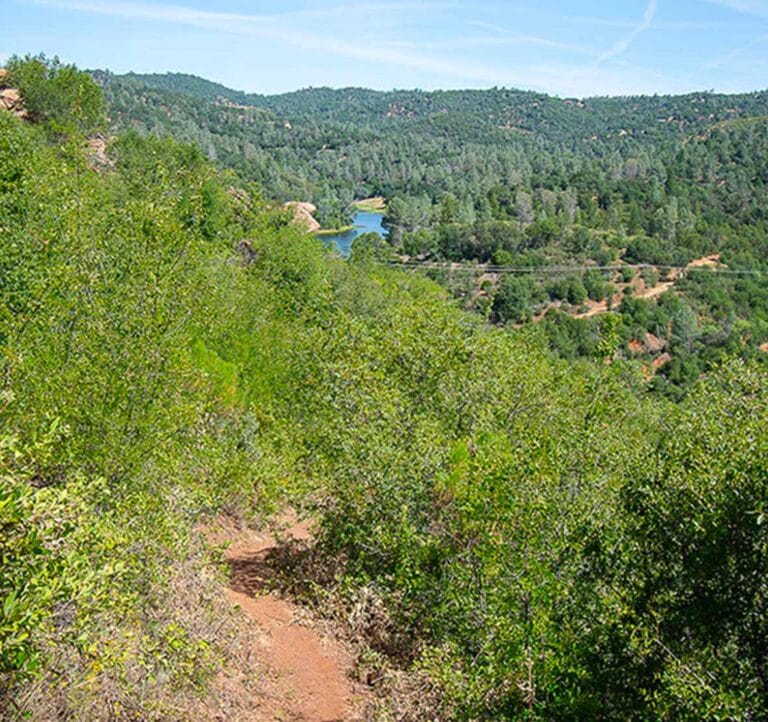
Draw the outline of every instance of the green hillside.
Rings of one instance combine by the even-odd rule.
[[[594,355],[606,306],[619,315],[617,333],[624,355],[642,357],[655,388],[675,398],[728,355],[767,360],[760,348],[768,341],[766,174],[763,159],[768,151],[768,95],[763,92],[739,95],[700,94],[625,98],[563,99],[505,89],[442,92],[309,89],[278,96],[245,95],[188,75],[116,76],[98,72],[96,76],[104,88],[113,128],[188,140],[245,180],[257,180],[266,197],[281,201],[300,199],[316,203],[321,224],[334,228],[348,225],[353,199],[385,196],[390,252],[379,256],[393,261],[401,257],[432,264],[426,271],[467,308],[498,324],[542,322],[551,348],[567,359]],[[699,258],[718,257],[719,274],[699,267],[662,294],[671,267],[682,268]],[[528,277],[504,278],[488,267],[528,268]],[[535,269],[552,267],[565,269],[558,275]],[[459,261],[465,270],[440,270]],[[648,334],[661,340],[645,343]]]
[[[758,362],[728,356],[691,383],[681,403],[649,391],[639,362],[623,355],[617,322],[597,324],[592,352],[570,359],[554,352],[544,326],[495,325],[457,305],[443,287],[427,278],[383,265],[364,243],[344,263],[268,201],[300,187],[334,189],[309,141],[325,145],[338,128],[309,123],[295,144],[281,144],[287,129],[276,107],[259,108],[241,122],[242,109],[205,105],[117,80],[106,83],[109,114],[120,131],[106,146],[107,164],[94,161],[93,134],[105,125],[101,95],[88,75],[53,61],[12,58],[4,84],[20,89],[31,121],[0,109],[0,332],[2,367],[0,455],[0,704],[4,717],[46,720],[186,720],[232,654],[217,597],[223,574],[199,526],[220,513],[255,524],[291,504],[320,522],[312,568],[330,574],[292,579],[318,607],[355,618],[367,663],[401,670],[420,684],[408,703],[381,691],[383,705],[407,705],[409,719],[760,719],[768,715],[768,524],[768,374]],[[508,161],[589,165],[594,161],[527,155],[526,140],[510,146]],[[234,160],[246,138],[228,134],[236,126],[261,135],[254,159]],[[217,161],[206,158],[205,143],[217,136]],[[754,171],[751,159],[736,152],[730,157]],[[484,141],[477,137],[465,150],[479,153]],[[531,165],[525,182],[544,177]]]

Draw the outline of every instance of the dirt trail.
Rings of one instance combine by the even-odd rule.
[[[593,301],[587,302],[588,310],[582,313],[573,314],[575,318],[583,319],[606,313],[612,308],[618,308],[622,299],[621,295],[615,294],[612,300],[612,304],[610,308],[607,300],[597,302]],[[631,295],[635,298],[640,299],[649,299],[657,297],[674,288],[674,281],[659,282],[656,286],[648,288],[643,285],[634,289]]]
[[[681,271],[677,270],[668,274],[668,280],[660,281],[654,286],[646,287],[644,281],[634,284],[631,295],[635,298],[647,300],[661,296],[665,292],[672,290],[681,275]],[[574,318],[588,318],[608,312],[609,306],[607,300],[598,302],[588,301],[588,310],[583,313],[574,314]],[[720,254],[701,257],[690,262],[685,270],[709,267],[716,268],[720,261]],[[621,301],[621,297],[614,295],[612,307],[617,307]],[[549,307],[541,315],[545,315]]]
[[[675,283],[674,281],[663,281],[665,282],[660,282],[655,286],[649,288],[645,288],[632,295],[639,299],[648,299],[657,297],[674,287]]]
[[[231,545],[225,556],[231,568],[230,586],[226,591],[227,598],[241,609],[250,624],[255,626],[257,639],[252,652],[259,665],[269,671],[267,680],[259,680],[265,699],[253,720],[301,720],[307,722],[326,722],[361,719],[360,709],[364,701],[364,692],[349,677],[354,664],[353,656],[340,641],[322,632],[322,625],[304,608],[267,590],[273,573],[269,559],[280,546],[276,534],[237,530],[225,527],[214,532],[219,541],[230,541]],[[294,543],[311,539],[309,524],[288,518],[282,521],[287,530],[279,535]]]
[[[594,301],[590,301],[586,304],[590,307],[588,310],[582,313],[574,314],[574,318],[578,318],[580,319],[587,318],[606,313],[610,310],[607,299],[599,302]],[[620,302],[620,296],[617,295],[612,297],[613,301],[612,301],[617,307]]]

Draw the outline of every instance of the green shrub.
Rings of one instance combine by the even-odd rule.
[[[58,58],[48,59],[43,55],[29,56],[12,56],[5,65],[9,73],[8,83],[20,89],[25,108],[32,120],[46,123],[56,131],[66,131],[72,127],[84,135],[104,129],[106,122],[105,106],[101,91],[89,75],[73,66],[61,63]]]

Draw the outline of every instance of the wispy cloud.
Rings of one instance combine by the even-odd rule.
[[[725,7],[739,13],[751,16],[768,18],[768,0],[702,0],[705,2]]]
[[[638,25],[637,21],[615,18],[557,13],[542,10],[534,14],[543,18],[553,27],[563,27],[570,30],[575,26],[584,26],[591,30],[603,27],[633,29]],[[688,19],[671,21],[658,20],[654,17],[652,25],[654,30],[673,31],[687,31],[736,29],[749,30],[750,26],[746,21],[725,23],[721,20]],[[495,30],[498,26],[492,23],[479,21],[475,21],[470,24],[490,30]],[[719,3],[719,0],[698,0],[702,2],[711,4]]]
[[[606,51],[598,56],[596,60],[597,64],[602,64],[623,54],[627,51],[637,36],[650,28],[657,11],[657,0],[649,0],[642,19],[630,32],[618,40]]]
[[[390,47],[410,48],[424,50],[436,50],[451,51],[463,48],[482,47],[497,47],[530,46],[541,47],[580,55],[595,56],[596,52],[586,46],[572,43],[561,42],[539,36],[524,34],[517,34],[502,30],[496,26],[496,35],[469,35],[434,41],[384,41],[380,44]],[[487,24],[479,22],[473,22],[469,24],[480,27]]]
[[[347,19],[351,17],[358,19],[363,16],[387,13],[419,12],[450,9],[452,7],[460,6],[460,3],[436,0],[389,2],[385,0],[381,2],[361,3],[350,3],[311,7],[290,11],[281,16],[301,17],[330,18],[338,17]]]
[[[260,37],[347,58],[399,66],[443,76],[450,76],[470,81],[503,85],[510,81],[508,74],[497,68],[417,53],[404,48],[390,47],[380,44],[352,43],[293,27],[285,21],[285,16],[254,15],[205,11],[181,6],[156,3],[118,2],[104,2],[97,0],[35,0],[38,4],[86,13],[165,22],[200,27],[215,31]]]
[[[749,38],[748,42],[742,44],[725,53],[719,54],[705,63],[704,67],[711,70],[720,70],[726,68],[731,72],[744,72],[751,73],[755,68],[755,62],[749,62],[750,67],[746,68],[744,63],[735,62],[749,55],[754,48],[768,42],[768,35],[764,33]],[[755,18],[768,18],[768,0],[702,0],[708,4],[721,6],[750,17],[753,23]],[[759,22],[757,27],[764,28]]]
[[[591,62],[572,66],[547,66],[536,69],[542,72],[551,72],[553,82],[557,82],[560,88],[572,88],[572,95],[583,96],[589,94],[588,88],[600,87],[602,94],[625,94],[628,84],[626,78],[632,77],[631,85],[634,93],[655,92],[661,87],[671,90],[669,77],[662,78],[655,72],[620,59],[630,47],[636,38],[651,27],[657,11],[657,0],[648,0],[641,21],[633,23],[620,20],[593,18],[576,18],[592,25],[627,27],[629,31],[616,40],[607,50],[595,53]]]
[[[270,16],[262,15],[222,13],[199,10],[176,5],[136,2],[109,2],[82,0],[33,0],[36,4],[81,12],[134,19],[141,19],[209,27],[214,24],[243,22],[265,24],[271,20]]]
[[[676,76],[622,60],[603,65],[577,65],[561,63],[537,65],[526,69],[531,75],[538,78],[542,85],[552,88],[557,88],[560,95],[576,97],[651,94],[658,93],[679,93],[689,91],[690,86],[680,81]]]
[[[747,31],[752,28],[747,22],[731,23],[725,23],[718,21],[688,20],[690,21],[653,21],[653,27],[654,31],[709,31],[713,30],[721,32],[725,30],[738,30]]]
[[[744,56],[749,54],[752,49],[758,46],[768,43],[768,34],[764,34],[753,38],[747,43],[737,47],[726,53],[717,56],[706,63],[705,68],[717,70],[727,67],[732,71],[741,69],[738,65],[734,66],[733,62]]]
[[[380,31],[365,38],[359,33],[350,36],[347,32],[329,32],[329,22],[335,30],[349,29],[342,19],[356,16],[342,14],[342,5],[320,6],[268,15],[203,10],[181,5],[143,0],[25,0],[44,6],[97,15],[202,28],[214,33],[258,38],[305,51],[313,51],[325,57],[335,56],[358,62],[347,63],[351,71],[335,77],[359,77],[355,70],[365,68],[365,63],[377,64],[401,85],[422,85],[446,87],[489,86],[519,87],[571,96],[582,97],[598,92],[605,95],[648,92],[674,92],[680,89],[669,74],[660,75],[630,64],[621,64],[619,57],[640,33],[650,27],[656,13],[656,0],[650,0],[641,21],[630,26],[629,31],[606,51],[533,34],[516,33],[494,24],[477,33],[412,42],[410,37],[388,37]],[[446,8],[454,6],[452,2],[410,2],[394,0],[370,1],[365,7],[375,30],[376,8],[384,15],[393,16],[402,24],[428,21],[435,7]],[[471,48],[476,45],[523,46],[527,45],[551,49],[548,63],[519,57],[512,67],[509,62],[474,61],[461,52],[462,48]],[[313,22],[306,13],[329,13],[330,20]],[[583,56],[582,62],[574,62],[571,56]],[[401,13],[382,11],[400,7]],[[336,28],[336,15],[341,24]],[[397,67],[407,72],[396,73]]]

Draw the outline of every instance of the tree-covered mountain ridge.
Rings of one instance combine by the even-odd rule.
[[[596,134],[603,137],[621,133],[657,136],[683,134],[734,118],[768,114],[768,91],[734,94],[723,94],[707,91],[676,95],[668,95],[577,98],[561,98],[536,92],[504,88],[424,91],[418,89],[382,91],[356,87],[341,88],[313,87],[280,94],[268,95],[239,91],[194,75],[180,73],[112,75],[95,71],[94,76],[133,82],[140,86],[168,91],[210,102],[228,102],[270,111],[278,117],[292,120],[313,118],[341,122],[383,122],[423,120],[450,113],[467,114],[501,130],[540,132],[556,137],[562,134],[588,141]]]
[[[675,395],[728,353],[756,355],[768,338],[768,290],[763,276],[768,225],[763,202],[767,178],[763,159],[768,151],[767,93],[728,95],[710,93],[620,98],[565,99],[506,89],[430,92],[313,88],[277,96],[248,95],[193,76],[176,74],[116,76],[98,72],[114,128],[191,141],[244,179],[257,180],[268,197],[281,202],[303,199],[317,206],[317,219],[326,227],[346,226],[354,200],[371,196],[385,196],[389,242],[375,251],[385,261],[399,256],[429,262],[422,267],[467,307],[496,323],[535,321],[545,327],[553,349],[570,358],[595,354],[603,321],[591,313],[597,308],[618,314],[621,353],[632,356],[647,332],[663,340],[668,363],[658,369],[653,384]],[[667,284],[665,265],[683,268],[695,259],[719,255],[720,266],[746,274],[718,276],[697,271],[677,284]],[[525,278],[488,273],[489,264],[534,270]],[[535,269],[564,269],[558,276]],[[621,272],[598,269],[621,265]],[[650,368],[659,358],[645,358]]]

